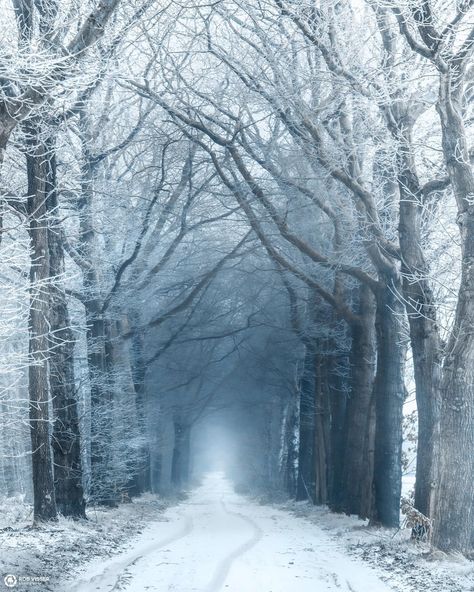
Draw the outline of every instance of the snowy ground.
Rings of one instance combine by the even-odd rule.
[[[159,519],[165,520],[163,513],[171,502],[146,494],[132,503],[124,504],[115,509],[88,509],[88,521],[77,521],[61,518],[55,523],[51,523],[35,528],[31,528],[32,510],[30,505],[24,503],[21,498],[11,498],[0,502],[0,592],[9,588],[4,585],[4,578],[8,575],[17,577],[17,585],[11,588],[23,592],[55,592],[59,590],[66,577],[94,557],[101,556],[103,561],[120,551],[139,534],[144,526],[153,522],[155,529],[160,527]]]
[[[389,592],[387,588],[370,567],[348,557],[337,550],[337,545],[327,535],[304,519],[274,508],[253,503],[234,493],[232,487],[218,474],[213,474],[180,506],[167,512],[171,522],[149,526],[131,550],[107,562],[97,561],[90,565],[81,577],[63,589],[69,592],[79,592],[119,590],[138,592],[192,591],[207,592],[313,592],[317,590],[359,592]]]
[[[99,513],[96,520],[76,524],[63,520],[50,530],[51,542],[47,542],[48,531],[32,531],[0,532],[0,562],[5,559],[2,549],[7,549],[10,564],[2,567],[2,573],[48,574],[52,579],[46,584],[19,582],[17,589],[35,591],[52,590],[59,592],[167,592],[416,592],[474,592],[474,571],[472,563],[462,559],[428,562],[424,555],[428,549],[408,543],[404,533],[370,529],[360,520],[332,514],[305,504],[287,504],[277,507],[246,498],[235,493],[231,485],[219,474],[212,474],[181,503],[165,510],[160,502],[150,496],[115,510]],[[12,564],[14,547],[4,543],[16,539],[20,548],[17,555],[18,565]],[[31,566],[25,571],[25,545],[30,545]],[[140,533],[140,524],[149,523]]]
[[[352,557],[360,562],[370,564],[377,572],[380,578],[388,585],[388,589],[397,592],[474,592],[474,562],[461,557],[449,557],[432,551],[426,543],[415,543],[410,540],[411,529],[406,528],[398,530],[368,527],[368,523],[357,518],[333,513],[322,507],[315,507],[306,503],[291,502],[280,506],[296,515],[304,518],[325,533]]]

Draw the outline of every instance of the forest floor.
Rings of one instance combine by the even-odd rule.
[[[146,494],[130,503],[125,503],[116,508],[88,508],[88,520],[75,521],[61,517],[57,522],[33,528],[31,524],[32,520],[32,508],[20,498],[10,498],[0,504],[0,592],[9,589],[5,584],[5,577],[9,575],[16,577],[16,583],[11,589],[27,592],[55,592],[61,589],[62,584],[77,568],[99,556],[103,562],[121,551],[140,534],[145,526],[152,523],[156,529],[160,520],[166,520],[163,514],[168,507],[177,503],[176,499],[163,499],[151,494]]]
[[[181,503],[172,505],[149,494],[117,509],[89,512],[89,521],[77,522],[61,519],[57,524],[39,529],[22,528],[18,519],[17,526],[0,529],[0,573],[16,575],[18,579],[16,589],[34,592],[118,592],[328,592],[474,592],[474,564],[465,560],[432,556],[424,545],[416,545],[407,540],[408,532],[369,528],[365,522],[349,517],[337,515],[305,503],[268,504],[236,494],[230,484],[219,474],[212,474]],[[25,577],[50,578],[46,581],[26,582]]]

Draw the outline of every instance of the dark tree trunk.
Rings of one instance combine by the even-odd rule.
[[[55,519],[57,514],[55,497],[50,436],[50,419],[49,409],[50,403],[48,367],[49,353],[49,293],[51,277],[48,238],[45,181],[47,177],[45,168],[48,157],[43,146],[36,141],[37,135],[36,130],[33,126],[25,130],[29,136],[28,143],[27,165],[28,173],[28,195],[29,233],[31,249],[29,331],[29,352],[30,356],[29,375],[29,411],[32,451],[33,490],[34,496],[34,521]]]
[[[314,489],[315,485],[314,466],[314,451],[315,433],[314,420],[315,416],[314,409],[314,389],[315,385],[314,368],[315,351],[314,344],[308,342],[306,346],[303,373],[300,384],[299,421],[298,473],[296,495],[296,500],[300,501],[308,499],[314,503]]]
[[[329,373],[330,389],[330,395],[329,399],[331,419],[331,458],[329,476],[329,504],[332,509],[339,511],[341,506],[342,478],[344,448],[345,442],[345,422],[347,398],[349,387],[347,383],[348,377],[348,369],[349,365],[346,354],[331,357],[331,365]]]
[[[351,324],[351,333],[352,339],[350,356],[351,390],[346,409],[346,434],[342,481],[342,510],[349,514],[356,514],[363,518],[369,517],[371,495],[367,500],[367,491],[371,490],[373,477],[371,464],[369,460],[371,417],[370,408],[373,394],[376,360],[375,314],[376,308],[375,300],[371,291],[365,286],[361,286],[359,292],[359,314],[360,322]]]
[[[70,326],[69,314],[63,285],[64,265],[64,253],[61,237],[61,230],[57,216],[58,203],[57,202],[54,146],[49,146],[50,157],[46,164],[48,168],[47,204],[49,215],[49,245],[50,271],[52,278],[50,293],[50,366],[49,381],[54,413],[53,440],[54,464],[54,477],[57,508],[65,516],[85,518],[85,504],[83,492],[80,435],[74,371],[74,339]]]
[[[373,520],[387,527],[398,527],[400,511],[402,447],[403,435],[402,431],[403,415],[403,406],[406,393],[403,377],[405,352],[400,340],[399,322],[403,315],[403,306],[399,299],[400,287],[394,279],[387,278],[377,297],[376,327],[377,331],[377,368],[375,382],[375,403],[376,415],[374,473],[374,507]]]
[[[110,331],[110,322],[102,312],[101,284],[97,275],[95,245],[96,239],[94,225],[93,198],[94,167],[87,143],[84,140],[81,188],[81,198],[79,202],[80,228],[80,253],[85,262],[83,273],[84,301],[87,328],[86,335],[88,364],[90,387],[90,412],[91,428],[90,459],[91,467],[89,495],[94,502],[103,505],[116,506],[118,497],[118,493],[110,473],[110,467],[112,439],[112,416],[113,396],[110,386],[110,352],[107,347]]]
[[[157,450],[151,458],[150,476],[151,486],[151,491],[155,493],[163,493],[162,488],[162,452]]]
[[[329,497],[329,471],[331,464],[332,455],[330,434],[331,430],[331,420],[329,398],[330,394],[329,385],[328,351],[319,351],[315,358],[315,392],[314,411],[315,417],[314,421],[315,431],[314,460],[314,473],[315,477],[314,498],[314,504],[327,504]]]
[[[112,424],[113,396],[110,381],[111,350],[109,341],[110,329],[109,323],[103,319],[101,314],[93,307],[94,301],[86,304],[87,336],[88,364],[91,389],[91,476],[90,498],[97,504],[114,507],[118,504],[118,493],[114,479],[111,473],[112,439]]]
[[[296,496],[297,472],[297,463],[298,455],[297,436],[296,432],[298,423],[298,410],[296,402],[293,398],[288,402],[285,426],[285,444],[286,448],[282,470],[283,470],[283,483],[285,490],[292,499]]]
[[[175,439],[172,459],[171,480],[173,485],[180,489],[187,486],[189,481],[190,457],[190,443],[191,427],[182,421],[180,420],[174,420],[174,429]]]
[[[138,458],[138,464],[133,481],[133,489],[132,493],[139,494],[145,491],[149,491],[151,487],[150,460],[150,452],[148,442],[146,415],[146,398],[145,381],[146,369],[143,338],[142,332],[136,332],[132,340],[132,372],[135,395],[135,400],[138,426],[141,443]]]

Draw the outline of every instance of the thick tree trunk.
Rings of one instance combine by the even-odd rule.
[[[442,128],[443,148],[446,165],[453,187],[458,207],[458,221],[460,229],[462,252],[462,273],[454,327],[447,348],[442,386],[442,401],[440,431],[439,485],[435,508],[433,543],[442,550],[464,552],[472,550],[474,543],[474,324],[474,207],[472,199],[474,192],[474,178],[463,119],[463,103],[462,64],[453,63],[446,73],[441,75],[440,95],[438,106]]]
[[[373,475],[373,468],[369,460],[371,421],[373,417],[370,412],[373,393],[376,362],[376,345],[375,322],[376,304],[372,292],[365,286],[361,286],[359,293],[359,312],[360,322],[352,324],[351,329],[352,340],[350,358],[351,384],[351,390],[346,409],[346,433],[342,480],[342,510],[349,514],[356,514],[363,518],[369,517],[371,495],[367,500],[367,492],[371,492]]]
[[[57,505],[59,512],[65,516],[85,518],[85,505],[82,478],[82,467],[79,422],[74,374],[74,338],[69,326],[69,317],[64,292],[59,288],[55,288],[52,297],[50,316],[52,334],[51,341],[53,349],[50,365],[50,386],[55,418],[53,432],[54,472]]]
[[[439,436],[439,428],[442,346],[436,316],[436,308],[429,280],[430,272],[422,248],[423,241],[421,219],[423,208],[423,200],[412,152],[411,128],[404,125],[402,120],[398,126],[401,144],[399,151],[399,169],[398,178],[400,197],[399,234],[402,266],[403,294],[410,327],[410,336],[413,359],[418,417],[418,436],[415,493],[415,508],[429,518],[433,511],[433,494],[437,479],[435,472],[435,461]],[[414,536],[419,536],[415,529]]]
[[[405,353],[404,348],[400,342],[399,319],[403,314],[403,307],[398,297],[401,287],[388,277],[384,286],[380,288],[377,298],[376,326],[377,332],[377,369],[375,381],[375,400],[376,416],[374,470],[374,507],[373,520],[387,527],[398,527],[400,513],[402,445],[403,437],[402,429],[403,417],[403,406],[406,393],[403,376]]]
[[[439,467],[440,479],[436,502],[433,543],[443,551],[470,552],[474,544],[474,340],[474,215],[468,219],[464,219],[463,233],[470,236],[465,236],[463,254],[463,270],[454,330],[448,348],[448,354],[445,361],[442,389],[442,400]]]
[[[50,152],[48,178],[47,203],[49,215],[49,252],[52,281],[50,291],[50,368],[49,381],[54,413],[53,439],[54,465],[54,476],[56,495],[56,501],[59,512],[66,516],[85,518],[85,506],[82,479],[81,443],[74,371],[74,339],[70,326],[69,315],[63,283],[63,276],[65,271],[63,246],[61,239],[61,230],[57,216],[57,203],[54,147],[50,146]]]
[[[426,516],[431,516],[433,509],[433,494],[437,480],[435,472],[435,461],[439,435],[440,396],[441,380],[441,363],[442,347],[436,321],[436,314],[431,289],[426,279],[427,271],[421,260],[419,266],[415,264],[415,258],[408,254],[410,247],[405,244],[402,248],[404,265],[401,270],[404,274],[403,291],[410,328],[410,337],[413,359],[418,417],[418,433],[415,496],[415,508]],[[409,229],[416,216],[413,212],[403,216],[403,220],[410,220],[409,225],[404,224],[401,233],[401,243],[411,242],[415,236]],[[401,205],[401,211],[406,205]]]
[[[315,351],[314,344],[308,342],[306,346],[303,373],[301,380],[299,394],[300,398],[299,405],[299,437],[298,460],[298,473],[296,493],[296,500],[309,500],[314,502],[314,490],[315,486],[314,465],[314,451],[315,433],[314,420],[315,416],[314,409],[314,389],[315,385],[314,368]]]
[[[45,152],[44,147],[37,143],[35,129],[31,128],[27,130],[29,136],[27,162],[28,172],[28,197],[29,231],[31,250],[30,282],[29,343],[30,362],[29,369],[29,412],[31,436],[34,504],[34,521],[55,519],[57,514],[55,497],[50,437],[50,428],[49,363],[49,294],[51,277],[48,238],[45,184],[46,174],[44,169],[48,156]]]

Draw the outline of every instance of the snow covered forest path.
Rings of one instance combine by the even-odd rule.
[[[322,530],[306,520],[269,506],[260,505],[234,492],[230,483],[219,473],[213,473],[180,505],[167,511],[165,516],[168,521],[153,523],[144,531],[130,550],[107,561],[97,559],[71,586],[64,588],[69,592],[107,592],[120,590],[128,592],[165,591],[198,592],[313,592],[317,590],[345,592],[389,592],[390,588],[379,579],[370,567],[356,562],[338,550],[335,542]]]

